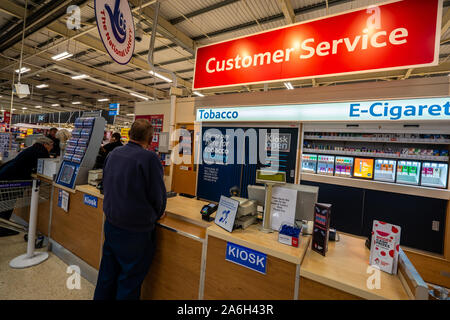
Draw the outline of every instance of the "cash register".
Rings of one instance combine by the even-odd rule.
[[[240,228],[245,229],[252,224],[257,223],[257,205],[256,201],[238,197],[236,196],[232,196],[231,199],[238,200],[239,204],[234,225],[235,228],[242,227]]]

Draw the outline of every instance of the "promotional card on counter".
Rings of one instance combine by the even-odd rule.
[[[330,221],[331,209],[332,205],[330,204],[316,203],[314,209],[314,224],[312,238],[312,250],[313,250],[325,256],[328,249],[328,244]]]

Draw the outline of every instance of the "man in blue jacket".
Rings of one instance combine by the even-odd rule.
[[[118,299],[139,299],[141,286],[150,267],[155,248],[155,223],[163,216],[166,205],[166,191],[163,179],[163,170],[159,157],[153,152],[146,149],[152,140],[153,128],[148,120],[138,119],[133,123],[129,132],[130,140],[125,146],[116,148],[106,157],[103,174],[103,182],[104,194],[103,209],[106,219],[104,225],[105,241],[103,247],[103,253],[94,296],[94,300]]]

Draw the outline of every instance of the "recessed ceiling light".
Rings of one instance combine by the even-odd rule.
[[[55,107],[59,106],[59,104],[53,104],[50,106]]]
[[[198,96],[200,97],[204,97],[204,95],[196,91],[193,92],[193,93]]]
[[[23,110],[26,110],[28,108],[26,107],[22,107]]]
[[[136,114],[132,113],[130,113],[125,115],[129,116],[134,116]]]
[[[35,108],[42,108],[42,106],[38,105],[39,106],[35,106]]]
[[[171,83],[172,81],[172,80],[164,76],[163,76],[160,74],[153,71],[149,71],[150,74],[155,76],[167,82]]]
[[[39,84],[41,85],[38,85],[35,87],[40,89],[43,88],[46,88],[50,85],[46,84]]]
[[[294,89],[294,88],[290,82],[285,82],[284,84],[288,90],[290,90]]]
[[[80,74],[82,75],[72,76],[72,79],[77,80],[88,78],[89,76],[84,74]]]
[[[149,98],[142,96],[136,93],[131,92],[130,95],[134,96],[147,101],[149,100]]]
[[[71,103],[74,105],[77,105],[82,103],[80,101],[76,101]]]
[[[31,69],[26,67],[22,67],[20,70],[21,75],[22,74],[31,70]],[[15,72],[18,73],[19,73],[19,69],[16,69]]]
[[[53,60],[59,61],[70,57],[74,55],[70,53],[69,54],[66,50],[65,52],[58,54],[52,57]]]
[[[109,101],[109,99],[107,98],[103,98],[101,99],[96,100],[100,102]]]

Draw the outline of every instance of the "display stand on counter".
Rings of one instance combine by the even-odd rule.
[[[68,141],[61,166],[55,183],[74,190],[74,185],[87,184],[88,180],[88,173],[93,167],[103,138],[106,121],[103,117],[82,117],[75,120],[75,127],[72,133],[72,138]]]

